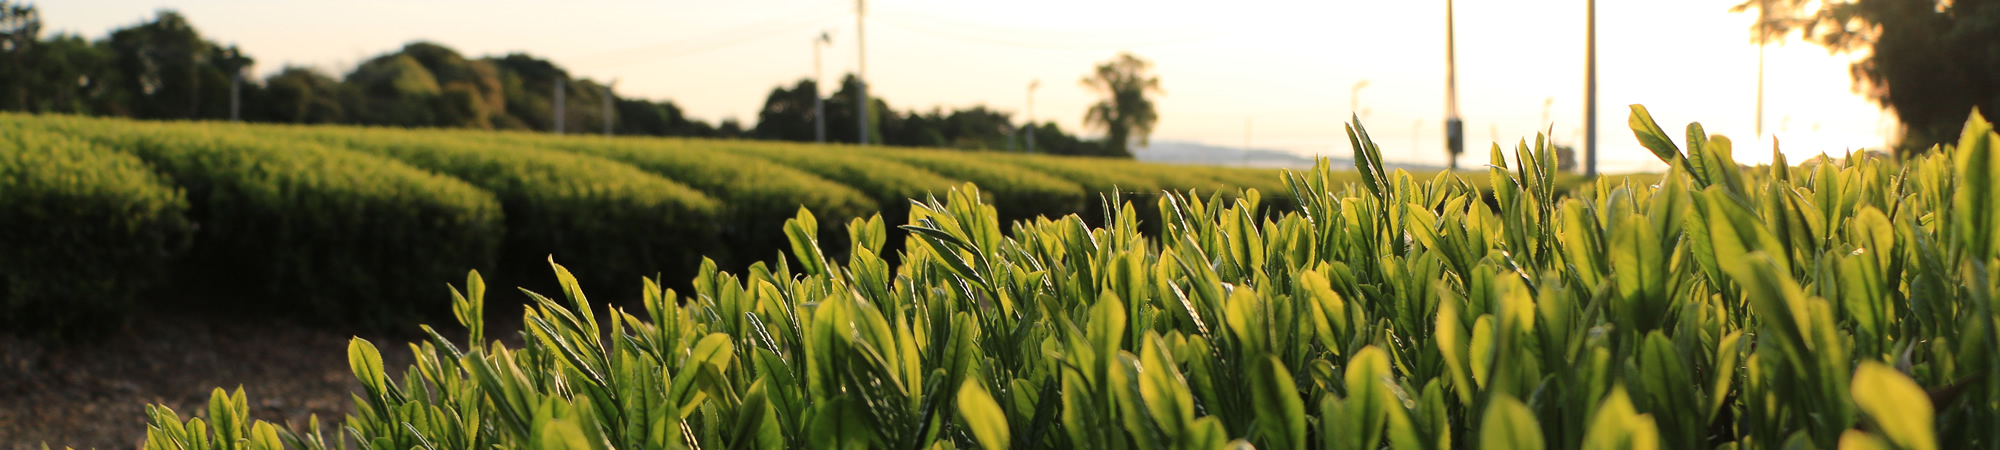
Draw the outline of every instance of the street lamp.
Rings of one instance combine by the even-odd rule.
[[[1447,0],[1447,56],[1445,136],[1448,159],[1448,170],[1455,171],[1457,167],[1457,157],[1463,152],[1463,122],[1460,117],[1456,95],[1455,60],[1455,33],[1453,4],[1452,0]]]
[[[830,32],[823,31],[813,42],[814,66],[814,100],[815,142],[823,145],[826,139],[825,118],[823,100],[820,90],[820,86],[823,81],[821,55],[822,47],[831,46]]]
[[[1027,90],[1026,113],[1027,124],[1025,149],[1027,153],[1034,153],[1035,149],[1034,140],[1034,136],[1035,124],[1032,113],[1033,97],[1034,91],[1039,87],[1039,79],[1033,79],[1028,85]]]
[[[1364,79],[1353,84],[1350,91],[1350,109],[1351,113],[1358,114],[1360,110],[1358,103],[1358,92],[1369,85],[1371,81]]]

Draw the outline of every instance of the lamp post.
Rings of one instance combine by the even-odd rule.
[[[603,114],[603,134],[608,137],[613,135],[614,127],[614,119],[615,115],[614,106],[615,97],[613,95],[618,80],[613,78],[603,89],[604,93]]]
[[[1364,79],[1353,84],[1350,91],[1350,110],[1351,114],[1359,114],[1360,111],[1358,99],[1358,92],[1369,85],[1371,81]]]
[[[1455,33],[1453,4],[1452,0],[1447,0],[1447,34],[1446,38],[1447,48],[1446,103],[1445,134],[1448,170],[1456,171],[1457,165],[1457,158],[1463,151],[1463,122],[1460,118],[1456,96],[1455,61]]]
[[[1585,176],[1594,178],[1597,174],[1597,147],[1596,143],[1597,129],[1596,92],[1595,35],[1595,0],[1587,0],[1586,40],[1585,125],[1585,159],[1584,164]]]
[[[554,102],[553,113],[553,122],[552,126],[554,133],[560,135],[564,133],[565,129],[565,106],[566,78],[559,75],[555,80],[553,98]]]
[[[1034,153],[1035,149],[1034,136],[1035,124],[1032,111],[1034,91],[1039,87],[1039,80],[1035,79],[1030,82],[1027,87],[1026,112],[1027,125],[1025,145],[1025,149],[1027,153]]]
[[[870,99],[868,95],[868,84],[866,75],[865,40],[865,0],[856,0],[857,42],[857,49],[858,65],[856,106],[858,113],[858,145],[867,145],[869,141],[869,121]]]
[[[821,52],[823,47],[831,45],[830,33],[824,31],[813,41],[814,69],[813,81],[815,90],[813,94],[814,100],[815,143],[825,144],[826,139],[824,103],[820,90],[820,86],[823,81]]]

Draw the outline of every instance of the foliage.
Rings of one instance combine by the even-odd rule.
[[[850,187],[866,195],[878,205],[885,216],[898,218],[909,210],[909,199],[926,197],[935,192],[943,192],[964,181],[951,178],[907,164],[869,156],[864,152],[856,152],[853,147],[822,147],[794,144],[733,144],[714,146],[709,150],[764,159]]]
[[[1022,167],[1009,164],[993,164],[989,158],[969,153],[928,150],[882,150],[870,152],[870,156],[907,164],[952,178],[983,186],[985,191],[990,193],[996,208],[1007,212],[1000,216],[1003,222],[1031,219],[1035,217],[1055,217],[1083,211],[1087,194],[1079,184]]]
[[[1732,8],[1736,12],[1758,9],[1760,20],[1752,26],[1753,39],[1784,39],[1792,30],[1834,52],[1866,52],[1851,65],[1850,70],[1858,89],[1895,114],[1904,126],[1898,151],[1910,154],[1956,140],[1966,111],[1975,110],[1988,114],[2000,114],[2000,61],[2000,6],[1988,1],[1913,0],[1848,0],[1826,1],[1785,0],[1749,0]]]
[[[1159,238],[1139,234],[1133,207],[1122,205],[1107,227],[1091,228],[1075,216],[1014,222],[1009,235],[970,184],[910,209],[902,265],[892,270],[881,256],[887,229],[880,219],[852,221],[846,261],[834,260],[815,239],[819,221],[806,210],[785,227],[794,258],[733,275],[706,268],[685,297],[648,280],[641,311],[595,309],[561,265],[562,300],[535,296],[518,349],[484,335],[484,284],[475,273],[454,296],[454,309],[470,338],[456,343],[425,327],[430,339],[410,346],[416,364],[392,377],[374,344],[356,338],[347,353],[364,390],[343,430],[369,448],[1325,448],[1984,448],[2000,441],[1995,373],[2000,346],[1991,294],[2000,284],[2000,157],[2000,135],[1976,115],[1957,144],[1904,164],[1864,157],[1803,167],[1734,165],[1730,141],[1693,125],[1678,145],[1635,105],[1631,122],[1639,141],[1674,168],[1656,186],[1599,180],[1568,199],[1558,196],[1552,149],[1543,140],[1491,155],[1492,207],[1466,178],[1445,172],[1425,180],[1367,162],[1353,184],[1327,166],[1283,175],[1300,204],[1298,211],[1257,218],[1261,194],[1249,190],[1232,202],[1170,194],[1159,198]],[[296,448],[326,448],[331,438],[316,427],[283,431],[233,412],[247,400],[218,392],[208,424],[153,410],[149,449],[223,436],[213,442],[279,441]],[[1348,133],[1360,162],[1381,160],[1365,128]]]
[[[1145,146],[1154,125],[1159,118],[1150,95],[1163,94],[1158,77],[1151,73],[1152,63],[1129,53],[1122,53],[1112,60],[1099,64],[1092,73],[1081,79],[1080,84],[1104,96],[1103,100],[1089,107],[1084,118],[1085,126],[1101,128],[1106,131],[1105,144],[1113,155],[1130,155],[1129,146],[1135,139],[1140,146]]]
[[[0,262],[0,327],[30,333],[59,334],[116,327],[139,303],[138,293],[165,281],[169,265],[185,250],[192,228],[186,217],[188,203],[184,193],[167,183],[139,158],[73,138],[24,127],[10,120],[0,123],[0,194]]]
[[[766,259],[789,247],[770,238],[781,235],[784,223],[802,206],[837,220],[865,217],[878,211],[878,203],[860,191],[815,175],[761,158],[722,151],[709,151],[709,143],[684,140],[659,140],[611,139],[595,137],[567,138],[522,134],[503,137],[495,140],[518,142],[621,162],[695,188],[716,199],[720,210],[716,216],[724,242],[733,257],[724,259],[725,267],[746,267],[747,261]]]
[[[35,117],[9,116],[5,120],[24,128],[84,138],[98,145],[138,156],[187,193],[189,219],[200,225],[186,260],[174,266],[173,288],[185,301],[247,311],[295,314],[320,321],[394,323],[442,306],[436,299],[438,284],[467,269],[491,267],[502,231],[500,206],[491,194],[460,181],[409,167],[391,160],[304,142],[278,142],[241,133],[239,128],[222,124],[162,124],[49,116]]]
[[[505,280],[517,285],[550,286],[539,267],[551,255],[573,261],[592,270],[584,285],[606,293],[629,291],[634,279],[660,273],[693,273],[702,253],[723,250],[714,245],[718,202],[691,188],[627,165],[595,157],[512,144],[459,139],[451,134],[376,128],[366,129],[288,128],[271,127],[261,130],[270,136],[313,140],[332,146],[388,157],[416,167],[451,176],[494,194],[505,213],[506,234],[499,263]]]

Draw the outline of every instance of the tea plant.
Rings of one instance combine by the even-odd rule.
[[[804,210],[784,227],[794,257],[736,275],[705,266],[687,297],[647,281],[641,311],[595,309],[561,265],[562,301],[532,294],[519,349],[488,340],[481,320],[486,289],[475,272],[453,302],[470,339],[456,343],[425,327],[432,339],[408,346],[417,361],[398,378],[385,370],[376,345],[356,338],[348,354],[364,390],[340,429],[282,429],[244,417],[242,394],[217,395],[206,422],[154,407],[147,448],[329,448],[348,438],[363,448],[1284,448],[1991,448],[2000,444],[1999,323],[1992,299],[2000,280],[2000,135],[1975,115],[1958,145],[1903,164],[1858,156],[1801,167],[1739,168],[1729,141],[1692,124],[1677,145],[1636,105],[1630,122],[1639,141],[1674,168],[1654,186],[1602,180],[1565,199],[1546,142],[1491,150],[1492,207],[1469,180],[1449,173],[1423,179],[1382,169],[1377,147],[1359,125],[1349,128],[1361,182],[1344,184],[1328,165],[1284,175],[1298,211],[1258,215],[1262,194],[1252,189],[1231,202],[1172,193],[1158,199],[1160,235],[1141,235],[1133,206],[1120,202],[1105,227],[1090,228],[1075,215],[1015,222],[1008,235],[971,184],[911,205],[902,267],[891,268],[880,253],[888,232],[880,217],[850,222],[846,261],[830,260],[818,242],[816,218]]]
[[[139,293],[166,279],[170,260],[184,252],[193,229],[186,216],[188,205],[184,192],[169,185],[141,159],[71,137],[0,123],[0,329],[21,330],[25,334],[81,334],[116,327],[141,300]]]
[[[22,129],[69,136],[143,160],[162,180],[185,191],[188,219],[197,225],[186,257],[172,264],[175,296],[229,308],[366,322],[402,323],[426,309],[444,310],[437,286],[468,269],[491,266],[502,235],[502,209],[492,194],[460,181],[386,159],[313,143],[281,141],[255,136],[228,124],[173,124],[55,116],[5,115],[0,121]],[[68,167],[53,164],[38,169],[59,176],[71,176]],[[80,220],[65,226],[99,227],[102,221]]]

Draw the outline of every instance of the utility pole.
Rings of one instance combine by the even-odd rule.
[[[1252,118],[1251,116],[1246,116],[1245,127],[1245,137],[1243,149],[1241,156],[1241,164],[1248,166],[1251,156]]]
[[[1765,58],[1769,18],[1768,10],[1769,6],[1768,0],[1760,0],[1759,5],[1759,11],[1757,28],[1759,51],[1756,91],[1756,104],[1755,108],[1756,120],[1755,130],[1760,140],[1764,134],[1764,104]]]
[[[1446,149],[1448,157],[1448,170],[1456,171],[1457,167],[1457,158],[1463,151],[1463,122],[1459,115],[1456,93],[1455,66],[1455,33],[1453,0],[1447,0],[1447,40],[1446,113]]]
[[[608,85],[604,87],[603,122],[603,134],[608,137],[613,134],[614,112],[614,102],[613,91],[617,82],[616,78]]]
[[[1245,125],[1245,136],[1243,148],[1246,158],[1251,147],[1252,129],[1252,117],[1246,116]]]
[[[1554,101],[1553,97],[1545,97],[1545,101],[1543,106],[1541,118],[1538,128],[1552,126],[1550,119],[1550,111]],[[1551,136],[1549,136],[1552,140],[1553,136],[1551,131]]]
[[[553,125],[554,133],[560,135],[564,133],[565,119],[565,100],[566,78],[558,77],[555,81],[554,86]]]
[[[826,140],[825,115],[822,95],[819,88],[823,82],[821,52],[822,47],[830,45],[830,32],[823,31],[813,42],[814,67],[814,74],[813,81],[815,90],[813,94],[814,100],[815,143],[824,144]]]
[[[870,98],[868,94],[866,71],[865,44],[865,0],[856,0],[857,40],[858,69],[857,82],[858,138],[858,143],[863,146],[868,144]]]
[[[1034,91],[1039,87],[1039,80],[1035,79],[1030,82],[1027,89],[1026,113],[1027,119],[1026,142],[1026,153],[1035,153],[1034,132],[1036,127],[1032,111]]]
[[[241,85],[244,77],[243,72],[245,68],[251,65],[254,61],[250,58],[243,56],[239,48],[233,45],[224,51],[220,64],[230,73],[230,82],[229,121],[234,122],[241,122]]]
[[[1370,83],[1366,78],[1353,84],[1350,91],[1350,110],[1351,114],[1359,115],[1360,109],[1358,99],[1358,92],[1363,88],[1367,87]]]
[[[232,74],[230,94],[230,122],[240,122],[241,101],[240,90],[242,79],[241,69],[239,68]]]
[[[1586,47],[1585,140],[1585,176],[1592,178],[1597,176],[1597,129],[1595,42],[1595,0],[1587,0]]]

